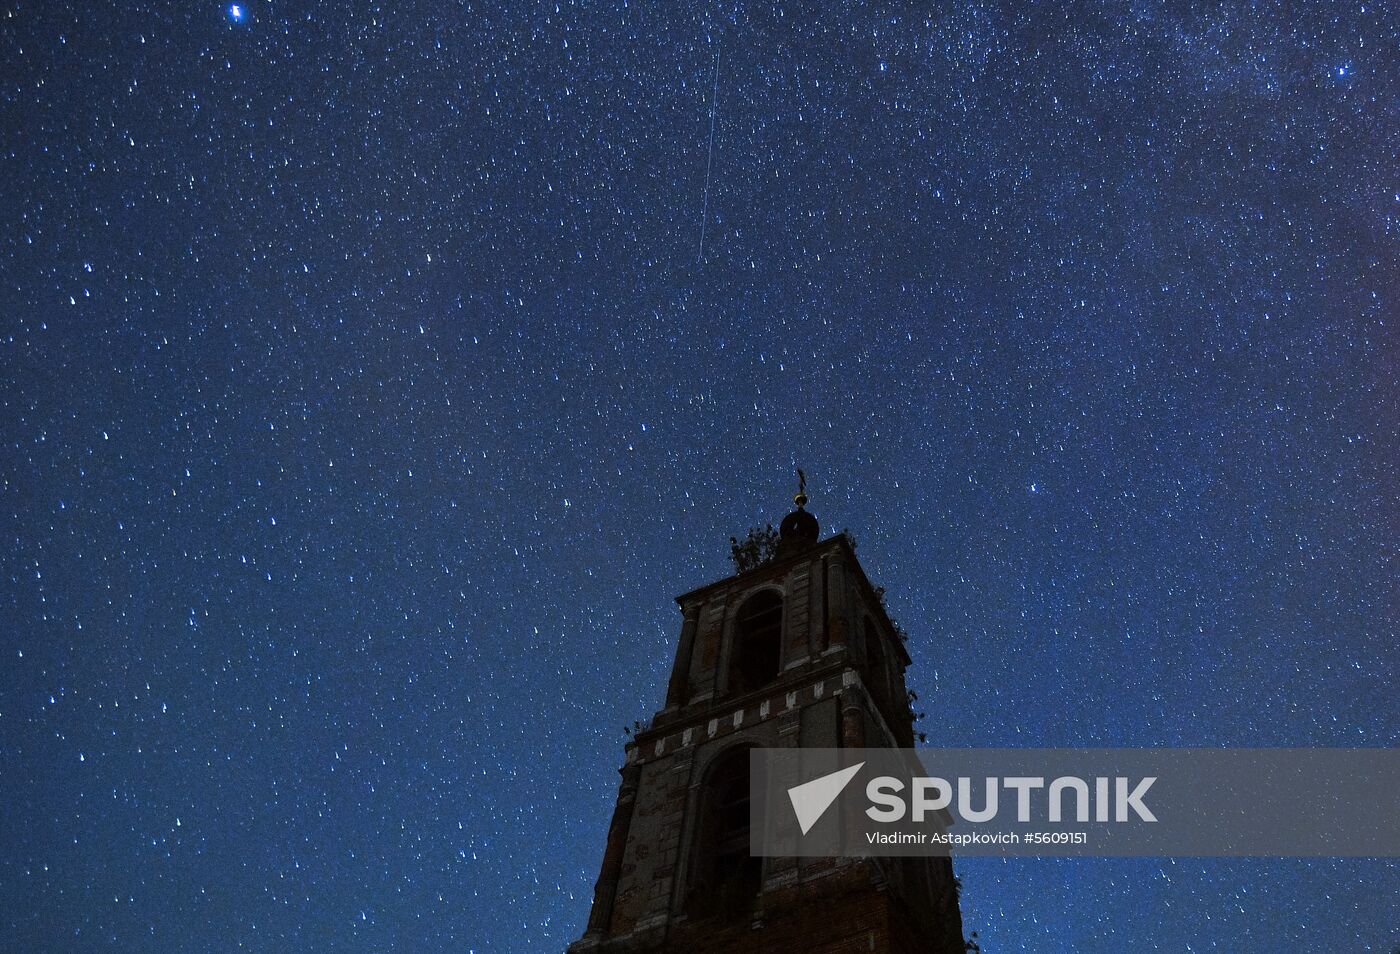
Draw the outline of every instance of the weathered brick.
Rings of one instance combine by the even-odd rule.
[[[626,770],[636,774],[635,800],[618,804],[625,817],[626,846],[599,879],[588,930],[570,951],[613,954],[661,951],[695,954],[761,951],[767,954],[915,954],[963,954],[962,927],[950,865],[943,859],[833,859],[769,859],[753,894],[743,894],[744,913],[725,917],[687,899],[706,898],[701,860],[714,852],[703,825],[711,764],[736,746],[830,746],[843,739],[846,744],[912,745],[904,677],[909,658],[844,536],[813,545],[787,545],[781,559],[678,598],[685,618],[699,621],[694,652],[678,654],[670,682],[672,704],[629,744]],[[776,587],[782,591],[785,609],[779,637],[780,657],[771,684],[736,696],[722,667],[735,660],[736,616],[752,592]],[[869,651],[870,639],[881,640],[880,652]],[[888,689],[866,692],[867,684]]]

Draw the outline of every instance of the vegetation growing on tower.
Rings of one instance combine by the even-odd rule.
[[[779,536],[773,525],[769,523],[761,527],[750,528],[742,541],[735,537],[731,537],[731,557],[738,573],[746,572],[772,561],[776,554]]]

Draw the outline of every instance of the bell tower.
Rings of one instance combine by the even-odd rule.
[[[818,520],[806,510],[805,477],[772,551],[734,575],[677,597],[682,623],[664,706],[626,746],[621,780],[587,928],[569,954],[628,952],[745,952],[962,954],[965,946],[951,861],[943,857],[786,858],[749,856],[749,748],[913,747],[914,733],[904,673],[911,659],[844,533],[820,540]]]

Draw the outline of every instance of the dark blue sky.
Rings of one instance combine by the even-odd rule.
[[[1205,14],[1145,1],[1061,11],[1060,5],[756,4],[242,4],[69,4],[11,0],[0,7],[0,420],[4,531],[0,687],[0,949],[7,951],[553,951],[582,931],[614,792],[625,725],[657,709],[680,621],[670,597],[728,572],[728,535],[782,515],[801,465],[826,529],[848,528],[906,630],[930,740],[943,745],[1396,746],[1400,285],[1400,32],[1384,5],[1293,4]],[[964,861],[964,917],[989,952],[1393,951],[1400,869],[1393,861]],[[715,54],[719,88],[703,262],[698,258]]]

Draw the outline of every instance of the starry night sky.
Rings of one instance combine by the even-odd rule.
[[[4,491],[0,651],[0,949],[7,951],[559,951],[583,930],[629,724],[659,708],[680,619],[671,597],[728,573],[727,537],[785,513],[801,465],[826,530],[852,529],[864,564],[907,630],[929,741],[944,745],[1396,745],[1399,344],[1394,317],[1400,285],[1400,29],[1384,6],[1318,4],[1199,14],[1149,1],[1095,6],[672,4],[85,4],[0,2],[0,478]],[[960,862],[965,920],[989,953],[1393,951],[1400,866],[1383,860],[981,860]],[[717,87],[709,195],[710,98]]]

